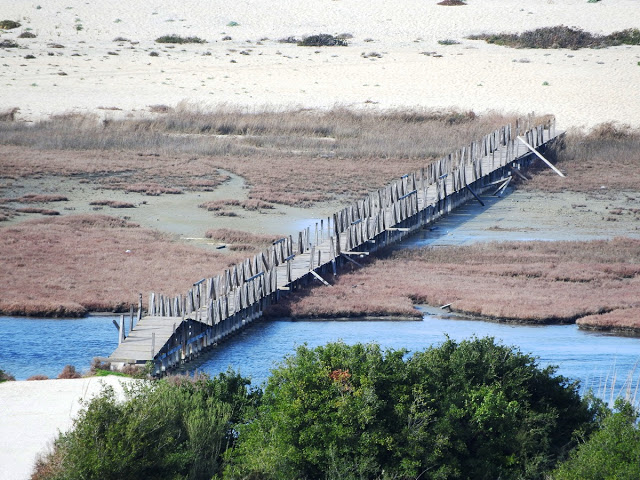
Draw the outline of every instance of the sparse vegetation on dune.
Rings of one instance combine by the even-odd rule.
[[[413,303],[424,303],[436,306],[450,304],[453,310],[501,320],[540,323],[570,323],[581,317],[612,311],[640,308],[640,240],[619,238],[609,241],[573,242],[524,242],[492,243],[461,247],[411,249],[393,253],[389,257],[373,260],[368,267],[337,277],[332,288],[315,288],[292,294],[274,308],[273,314],[299,317],[352,316],[360,313],[396,315],[410,315]],[[629,319],[639,329],[638,317]]]
[[[299,46],[319,47],[324,46],[348,46],[347,40],[339,36],[335,36],[328,34],[320,34],[316,35],[313,35],[306,37],[296,43]]]
[[[607,35],[592,34],[575,27],[560,26],[544,27],[517,34],[504,33],[496,34],[483,34],[468,36],[472,40],[484,40],[489,43],[516,48],[536,48],[540,49],[561,48],[575,49],[586,48],[602,48],[623,45],[640,45],[640,30],[636,28],[617,31]]]
[[[207,275],[215,275],[228,266],[244,260],[246,253],[224,254],[178,243],[162,235],[116,218],[102,215],[70,215],[51,218],[28,220],[16,225],[3,227],[0,243],[0,257],[3,261],[0,277],[3,294],[0,300],[0,312],[6,314],[59,317],[84,315],[89,311],[128,311],[130,303],[137,303],[138,293],[142,293],[145,304],[150,291],[172,294],[183,293],[197,279]],[[242,241],[251,245],[252,239],[247,237]]]
[[[206,43],[206,41],[200,38],[195,36],[191,36],[185,37],[174,34],[166,35],[156,38],[155,42],[160,43],[177,44],[181,44],[194,43],[199,44]]]

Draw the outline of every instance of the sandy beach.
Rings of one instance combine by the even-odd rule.
[[[0,40],[16,41],[19,48],[0,48],[0,112],[18,107],[17,122],[32,122],[71,112],[94,114],[100,119],[151,116],[159,105],[174,107],[182,102],[211,106],[230,104],[255,109],[331,108],[337,105],[357,109],[379,110],[418,107],[526,114],[555,114],[560,129],[589,128],[606,121],[640,127],[640,46],[571,50],[562,49],[536,50],[513,49],[467,39],[470,34],[517,32],[548,26],[567,25],[598,35],[640,26],[640,6],[637,0],[607,0],[591,4],[584,0],[471,0],[465,6],[440,7],[435,0],[408,0],[401,3],[358,0],[319,0],[315,2],[273,2],[265,0],[240,0],[231,3],[200,0],[133,2],[87,2],[13,0],[1,6],[0,19],[19,21],[21,27],[0,32]],[[28,479],[37,454],[45,449],[59,431],[70,427],[81,398],[88,398],[100,389],[100,383],[119,384],[119,379],[90,378],[75,380],[49,380],[37,382],[11,382],[0,384],[0,480]],[[300,38],[321,33],[344,36],[348,47],[303,47],[279,41],[288,37]],[[199,37],[207,42],[175,45],[156,43],[155,38],[171,34]],[[177,227],[170,222],[164,230],[185,236],[199,236],[204,227]],[[306,215],[291,208],[285,211],[300,220]],[[157,223],[161,214],[155,211],[147,216]],[[35,38],[17,38],[26,31],[35,34]],[[133,219],[146,226],[147,217]]]
[[[2,16],[21,22],[22,27],[2,33],[1,39],[15,39],[21,48],[2,49],[0,110],[19,106],[21,120],[34,120],[65,112],[93,112],[105,118],[148,113],[150,105],[175,105],[182,101],[212,105],[227,103],[254,108],[325,108],[342,105],[354,108],[388,109],[401,107],[458,108],[479,113],[489,111],[555,113],[559,127],[590,126],[610,120],[640,126],[640,99],[631,87],[640,83],[640,48],[623,46],[603,49],[518,50],[466,39],[469,35],[482,33],[519,32],[539,27],[561,25],[577,27],[596,35],[635,27],[640,8],[634,0],[612,0],[590,4],[582,0],[475,0],[458,7],[439,6],[435,1],[409,0],[399,6],[392,3],[338,0],[274,4],[265,0],[245,0],[231,4],[190,0],[177,4],[161,0],[141,4],[51,1],[41,6],[25,0],[16,0],[3,7]],[[345,35],[348,47],[305,47],[279,42],[284,38],[322,34]],[[171,34],[200,37],[207,43],[174,45],[155,43],[155,38]],[[25,30],[37,34],[36,39],[15,38]],[[448,40],[460,42],[451,46],[438,43]]]
[[[0,383],[0,405],[3,413],[0,425],[0,480],[15,480],[29,478],[37,455],[43,452],[53,441],[59,432],[68,430],[81,407],[81,400],[89,400],[105,386],[112,386],[118,395],[122,395],[122,385],[131,382],[131,379],[116,377],[91,377],[78,379],[8,382]]]

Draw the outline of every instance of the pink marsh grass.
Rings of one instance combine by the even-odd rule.
[[[609,241],[565,242],[490,243],[459,247],[413,249],[394,253],[387,257],[373,260],[366,268],[338,275],[332,287],[319,287],[292,294],[277,306],[277,314],[297,317],[332,316],[351,316],[363,314],[412,315],[412,305],[424,303],[435,306],[450,304],[453,310],[506,321],[541,323],[571,323],[581,317],[625,309],[640,308],[640,240],[617,238]],[[640,318],[630,315],[631,322],[640,329]]]

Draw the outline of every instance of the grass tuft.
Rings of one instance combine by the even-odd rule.
[[[17,208],[15,211],[19,213],[34,214],[38,214],[50,216],[57,216],[61,213],[55,210],[41,208],[31,207],[24,207],[22,208]]]
[[[206,41],[196,36],[184,37],[174,34],[166,35],[156,38],[155,42],[159,43],[172,44],[181,44],[194,43],[201,44],[206,43]]]
[[[112,208],[133,208],[137,207],[134,204],[127,202],[111,200],[98,200],[90,202],[90,205],[103,206],[108,206]]]

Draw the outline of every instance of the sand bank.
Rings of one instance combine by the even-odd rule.
[[[0,480],[23,480],[30,476],[37,454],[43,452],[52,442],[60,431],[67,431],[72,425],[72,421],[81,407],[80,399],[89,399],[101,390],[103,385],[111,385],[121,396],[123,383],[128,383],[135,380],[119,377],[91,377],[78,379],[7,382],[0,384],[0,407],[3,412],[0,421]]]
[[[592,4],[581,0],[481,0],[458,7],[439,6],[435,1],[409,0],[399,5],[383,1],[331,0],[274,4],[266,0],[250,0],[228,3],[188,0],[177,4],[164,0],[110,4],[92,1],[73,4],[59,0],[39,4],[24,0],[16,0],[3,7],[2,16],[22,22],[22,27],[2,34],[2,39],[15,39],[21,47],[0,50],[2,63],[0,109],[20,106],[19,119],[33,120],[68,111],[93,112],[103,117],[148,113],[150,105],[174,105],[183,100],[204,104],[234,103],[252,108],[267,106],[281,108],[309,107],[326,108],[338,104],[355,108],[452,107],[479,112],[494,110],[523,113],[555,113],[561,128],[617,121],[640,126],[640,99],[630,86],[640,84],[640,47],[618,47],[596,50],[518,50],[465,39],[468,35],[486,32],[520,32],[538,27],[560,25],[575,26],[598,35],[640,26],[633,23],[640,12],[635,0],[612,0]],[[348,34],[348,47],[309,48],[278,42],[285,37],[301,37],[319,33]],[[207,43],[178,45],[158,44],[154,39],[166,34],[201,37]],[[27,30],[38,35],[34,39],[17,39],[18,34]],[[441,45],[443,40],[456,40],[459,44]]]

